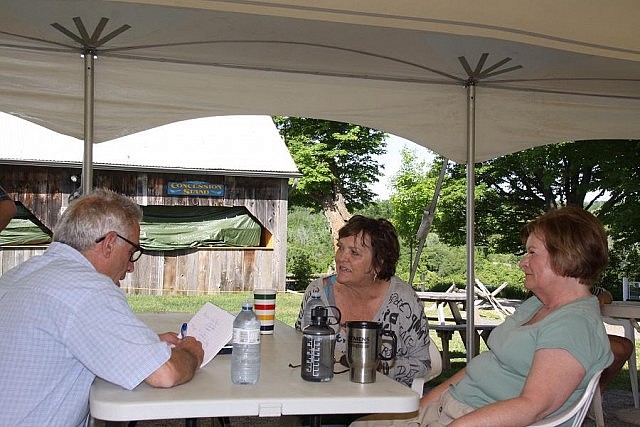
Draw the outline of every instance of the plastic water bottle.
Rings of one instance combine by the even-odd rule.
[[[312,324],[303,329],[303,333],[301,353],[301,376],[305,381],[323,382],[330,381],[333,377],[334,353],[336,338],[334,330],[328,326],[328,312],[327,308],[318,306],[314,308],[312,315]]]
[[[242,311],[237,315],[233,323],[233,341],[231,371],[231,379],[233,384],[254,384],[258,382],[260,371],[260,323],[256,315],[253,310],[253,305],[249,302],[245,302],[242,307]]]
[[[320,306],[324,306],[320,296],[320,293],[316,291],[313,291],[311,297],[306,304],[301,326],[301,330],[304,330],[308,326],[312,325],[312,313],[314,308]]]

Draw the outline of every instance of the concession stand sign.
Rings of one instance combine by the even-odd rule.
[[[202,181],[186,181],[180,182],[170,181],[167,185],[167,194],[171,196],[197,196],[220,197],[224,197],[224,184],[214,184]]]

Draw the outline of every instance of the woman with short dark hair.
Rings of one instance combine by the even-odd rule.
[[[336,354],[339,360],[346,352],[346,331],[343,326],[346,321],[375,321],[383,324],[383,329],[394,331],[398,339],[396,359],[384,363],[383,371],[397,381],[410,385],[414,378],[424,376],[430,367],[428,322],[424,312],[424,306],[410,286],[395,275],[396,267],[400,253],[400,246],[395,229],[391,223],[385,219],[377,219],[355,215],[340,229],[335,256],[336,273],[327,277],[316,279],[307,287],[295,328],[300,329],[305,307],[313,292],[319,292],[324,306],[337,306],[341,313],[341,324],[337,326]]]

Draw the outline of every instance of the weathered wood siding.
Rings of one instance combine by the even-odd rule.
[[[108,188],[131,197],[140,205],[195,206],[245,206],[267,231],[259,248],[207,248],[145,254],[135,265],[135,270],[121,284],[125,292],[143,294],[202,294],[223,291],[248,290],[258,287],[270,287],[281,291],[285,289],[286,277],[286,256],[287,180],[283,178],[268,178],[174,174],[147,172],[97,170],[93,172],[95,186]],[[76,186],[70,179],[72,175],[79,175],[81,171],[77,168],[0,165],[0,181],[13,198],[22,203],[50,229],[54,227]],[[189,197],[165,195],[168,181],[183,181],[200,180],[225,186],[225,197]],[[21,262],[42,249],[0,247],[0,258],[3,271]]]
[[[33,256],[42,254],[46,250],[46,246],[18,247],[4,247],[0,246],[0,276],[13,267],[22,263]]]

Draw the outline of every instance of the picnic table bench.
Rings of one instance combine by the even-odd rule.
[[[466,331],[467,327],[466,320],[462,315],[458,306],[459,304],[466,305],[466,293],[462,292],[457,292],[453,286],[444,292],[417,292],[418,297],[423,301],[435,303],[438,310],[438,314],[437,319],[431,316],[429,320],[437,320],[437,323],[430,323],[429,327],[435,331],[441,341],[443,368],[446,369],[450,368],[450,354],[449,345],[454,333],[459,333],[465,346],[466,346]],[[471,350],[473,357],[479,353],[480,337],[487,343],[488,336],[497,325],[496,323],[491,323],[479,317],[476,312],[474,318],[474,328],[479,338],[474,341],[474,349]],[[449,306],[452,316],[451,318],[445,317],[444,310],[445,305]],[[455,323],[445,323],[452,320]],[[495,296],[490,294],[487,290],[488,295]],[[482,295],[486,298],[487,294]]]
[[[459,332],[463,337],[463,341],[466,346],[466,341],[464,338],[467,326],[466,324],[433,324],[429,327],[437,332],[436,333],[441,340],[442,356],[442,361],[443,369],[449,369],[451,366],[449,344],[455,332]],[[479,335],[478,338],[482,338],[486,343],[491,332],[498,324],[474,324],[474,328]],[[475,339],[475,347],[473,350],[473,355],[477,355],[479,353],[480,339]]]

